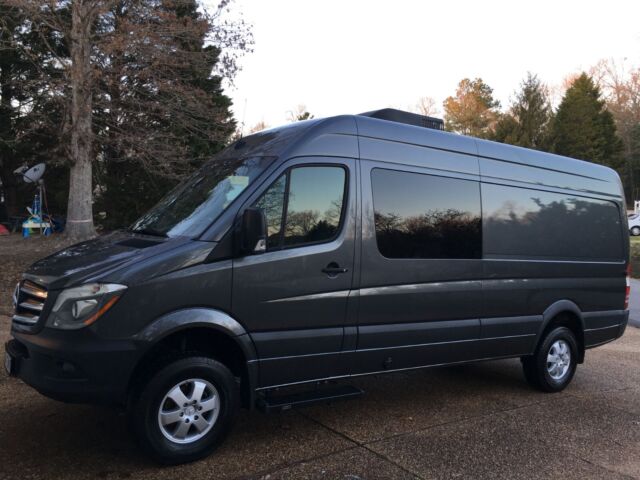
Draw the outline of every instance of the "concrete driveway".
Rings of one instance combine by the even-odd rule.
[[[530,389],[523,380],[518,359],[365,378],[352,382],[367,391],[362,399],[273,415],[243,412],[233,433],[217,453],[202,461],[180,467],[160,468],[146,460],[130,437],[123,417],[105,408],[62,404],[41,396],[20,382],[0,374],[0,479],[71,479],[90,478],[113,479],[226,479],[237,478],[288,479],[342,479],[469,478],[506,479],[527,478],[603,479],[640,478],[640,329],[630,328],[621,340],[589,352],[585,365],[580,366],[572,385],[562,394],[543,394]],[[8,337],[8,317],[0,315],[0,341]]]

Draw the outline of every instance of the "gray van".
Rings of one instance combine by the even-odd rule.
[[[444,132],[440,121],[399,111],[383,110],[297,123],[241,138],[176,188],[130,228],[79,244],[34,263],[15,289],[11,339],[6,345],[6,369],[45,395],[65,401],[105,403],[126,406],[133,429],[148,452],[161,463],[188,462],[210,453],[228,433],[240,406],[271,411],[358,395],[361,391],[334,379],[491,359],[520,357],[527,382],[546,392],[559,392],[569,384],[587,349],[620,338],[627,324],[629,246],[624,197],[619,177],[613,170],[596,164]]]

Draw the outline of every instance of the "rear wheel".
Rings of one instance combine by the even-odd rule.
[[[558,327],[548,332],[541,342],[533,356],[523,358],[522,362],[525,377],[529,384],[536,388],[545,392],[558,392],[564,389],[572,381],[577,365],[577,355],[578,351],[576,338],[571,330],[565,327]]]
[[[191,356],[176,360],[159,369],[150,379],[134,402],[129,416],[137,437],[143,447],[156,461],[166,464],[176,464],[194,461],[211,453],[224,439],[232,426],[239,407],[239,390],[235,378],[226,366],[210,358],[197,356]]]
[[[635,236],[639,236],[640,234],[640,228],[639,226],[635,226],[630,229],[630,231],[631,235]]]

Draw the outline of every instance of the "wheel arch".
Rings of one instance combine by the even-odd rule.
[[[142,352],[129,379],[127,391],[131,392],[150,369],[172,354],[194,351],[209,355],[227,365],[237,377],[241,377],[241,387],[243,403],[247,408],[252,408],[254,401],[254,393],[257,382],[257,359],[255,347],[249,334],[239,322],[226,313],[212,308],[187,308],[165,314],[151,323],[135,336],[135,340],[142,345]]]
[[[584,333],[585,327],[582,313],[580,309],[575,303],[570,300],[565,299],[555,302],[546,309],[542,315],[543,320],[536,338],[536,346],[540,344],[546,333],[553,328],[557,326],[565,326],[571,330],[576,337],[579,349],[578,356],[578,363],[583,363],[585,348]]]

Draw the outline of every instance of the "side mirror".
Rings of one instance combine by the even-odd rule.
[[[262,253],[266,251],[267,230],[265,213],[261,208],[251,207],[245,210],[241,220],[238,250],[240,254],[251,254]]]

